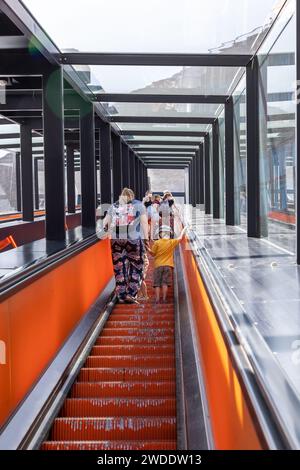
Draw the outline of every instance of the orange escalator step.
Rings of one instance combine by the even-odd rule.
[[[174,341],[175,341],[173,336],[169,336],[165,337],[164,336],[152,337],[126,336],[101,336],[96,340],[96,345],[127,345],[125,344],[132,345],[137,344],[144,345],[148,344],[159,345],[174,345]]]
[[[138,367],[136,368],[145,367],[154,368],[159,367],[166,368],[171,367],[175,367],[175,359],[174,355],[170,356],[139,356],[141,355],[135,356],[132,355],[128,356],[91,356],[86,359],[85,367],[100,368],[105,367],[103,368],[110,367],[112,368],[117,367]]]
[[[66,400],[60,414],[61,417],[106,417],[129,416],[133,417],[150,416],[176,416],[176,403],[175,398],[129,398],[94,398],[90,399],[86,398],[82,399],[76,398]]]
[[[116,328],[120,329],[125,328],[140,328],[144,329],[149,328],[157,328],[161,329],[174,328],[174,321],[163,321],[159,320],[153,321],[117,321],[109,320],[105,326],[105,328],[110,328],[108,329]]]
[[[175,381],[165,381],[161,382],[76,382],[73,386],[70,393],[70,398],[96,398],[125,397],[171,397],[175,396],[176,390],[176,385]]]
[[[163,321],[173,321],[174,323],[174,315],[170,314],[164,314],[158,315],[149,313],[135,314],[131,313],[125,314],[112,313],[109,318],[109,321]]]
[[[177,450],[177,445],[176,440],[160,441],[108,441],[52,441],[44,442],[40,450],[48,451],[55,450],[103,450],[107,451],[114,450],[118,451],[149,450]]]
[[[172,417],[146,417],[141,418],[125,417],[117,417],[115,418],[56,418],[52,430],[52,440],[59,440],[75,441],[80,440],[135,440],[176,440],[176,418]]]
[[[121,355],[128,355],[132,354],[137,355],[160,355],[162,356],[166,354],[170,355],[175,353],[174,346],[168,345],[132,345],[113,345],[109,346],[105,345],[98,345],[93,347],[91,354],[93,356],[99,356],[104,355],[108,356]]]
[[[150,328],[146,329],[136,328],[104,328],[103,332],[102,330],[102,335],[107,336],[144,336],[148,337],[163,336],[174,336],[174,329],[170,328],[166,329],[161,329],[157,328],[157,329]]]
[[[79,382],[83,382],[120,381],[168,381],[175,380],[176,375],[175,368],[106,368],[82,368],[79,374],[78,379]]]

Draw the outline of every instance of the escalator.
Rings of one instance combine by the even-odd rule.
[[[150,296],[149,300],[139,305],[116,305],[85,362],[58,416],[54,421],[48,440],[42,444],[41,450],[169,450],[177,448],[176,435],[176,392],[174,299],[172,290],[169,294],[168,303],[155,305],[153,297],[151,265],[146,282]]]
[[[295,425],[285,426],[295,418],[298,402],[267,346],[248,320],[238,300],[234,297],[194,232],[190,231],[188,239],[182,242],[175,254],[174,282],[166,304],[155,305],[152,285],[153,267],[151,262],[146,281],[150,299],[137,305],[115,304],[110,242],[104,235],[92,235],[65,249],[30,265],[2,287],[3,300],[0,304],[0,325],[2,352],[2,366],[0,370],[0,387],[3,393],[0,405],[0,449],[29,450],[232,450],[289,449],[298,447]],[[280,400],[275,397],[280,386]],[[266,363],[268,372],[263,374]],[[276,378],[276,387],[271,384]]]

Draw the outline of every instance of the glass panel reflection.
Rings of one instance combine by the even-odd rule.
[[[263,233],[271,240],[295,253],[295,227],[296,219],[295,210],[296,200],[295,196],[296,180],[295,158],[296,148],[295,125],[296,101],[294,92],[295,88],[296,72],[294,59],[296,39],[295,17],[293,15],[278,38],[274,34],[259,52],[260,74],[260,137],[261,179],[262,196],[261,200]],[[273,43],[271,49],[266,48]],[[295,3],[290,1],[290,5]]]

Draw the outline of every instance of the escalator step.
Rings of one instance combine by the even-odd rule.
[[[153,368],[160,367],[164,368],[175,367],[175,358],[173,355],[169,356],[137,356],[132,355],[128,356],[92,356],[87,358],[85,365],[85,367],[100,368],[113,367],[133,367],[142,368],[146,367]]]
[[[110,320],[117,321],[173,321],[174,323],[174,315],[170,314],[161,314],[159,315],[151,313],[142,313],[136,314],[132,313],[124,314],[116,313],[112,313],[109,318]]]
[[[82,368],[79,374],[78,379],[79,382],[86,382],[117,381],[156,381],[170,381],[175,380],[176,376],[175,368],[152,368],[154,369],[146,368],[126,368]]]
[[[164,345],[163,346],[159,345],[113,345],[109,346],[105,345],[98,345],[94,346],[91,352],[91,356],[99,356],[104,355],[108,356],[123,355],[131,355],[129,354],[149,356],[158,355],[164,356],[165,354],[170,355],[175,353],[174,346]]]
[[[176,403],[175,398],[112,398],[86,399],[77,399],[67,399],[65,402],[60,414],[61,417],[84,417],[88,416],[93,417],[121,417],[125,415],[129,417],[164,416],[174,416],[176,413]]]
[[[70,397],[75,398],[99,398],[122,397],[175,397],[175,381],[164,381],[162,382],[76,382],[72,388],[70,393]]]
[[[44,442],[40,450],[49,450],[47,451],[56,450],[104,450],[108,451],[113,450],[121,451],[142,450],[176,450],[177,447],[176,440],[162,441],[128,441],[130,440],[122,441],[52,441]]]
[[[151,337],[127,336],[118,336],[112,335],[114,336],[100,336],[97,340],[95,344],[98,345],[113,345],[132,344],[132,345],[136,344],[145,345],[149,344],[158,345],[174,345],[174,336],[168,336]]]
[[[146,329],[142,329],[138,328],[106,328],[102,331],[102,335],[107,336],[143,336],[150,337],[163,336],[174,337],[174,328],[162,329],[158,329],[160,328],[155,329],[151,328]]]
[[[82,440],[168,440],[176,440],[176,418],[172,417],[127,417],[105,418],[81,418],[56,418],[52,430],[51,436],[53,440],[64,440],[69,441],[81,439]]]
[[[122,321],[108,320],[105,326],[105,327],[110,328],[135,328],[133,327],[142,328],[170,328],[168,327],[174,328],[174,320],[170,321],[163,321],[158,318],[155,320],[146,321],[141,319],[134,321],[130,321],[124,320]]]

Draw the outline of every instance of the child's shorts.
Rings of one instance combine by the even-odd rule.
[[[172,284],[172,268],[168,266],[160,266],[160,267],[154,269],[154,278],[153,287],[161,287],[164,285],[166,285],[170,287]]]

